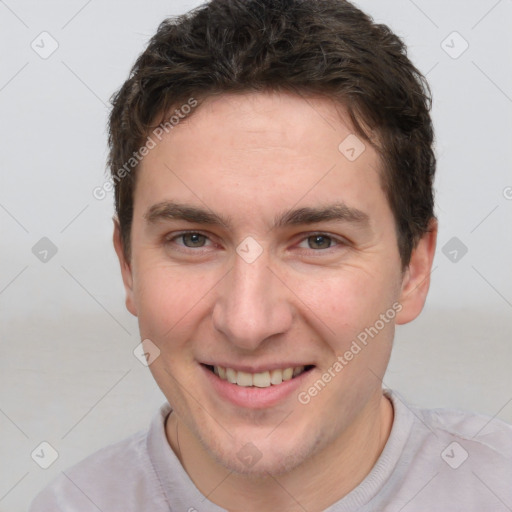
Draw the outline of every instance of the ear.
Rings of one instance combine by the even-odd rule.
[[[400,303],[403,309],[396,315],[396,324],[405,324],[415,319],[423,309],[426,299],[430,284],[430,278],[436,246],[438,227],[437,219],[432,219],[429,225],[428,231],[423,235],[412,252],[410,261],[408,266],[404,273],[402,283],[400,298]]]
[[[122,240],[120,227],[118,219],[115,217],[113,218],[114,224],[113,242],[115,250],[119,260],[123,282],[124,284],[126,295],[126,306],[129,312],[136,316],[137,316],[137,312],[135,304],[133,289],[133,279],[132,270],[129,262],[126,257]]]

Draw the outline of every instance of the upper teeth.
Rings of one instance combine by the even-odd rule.
[[[280,384],[284,381],[289,380],[303,372],[305,367],[303,366],[280,369],[255,373],[250,373],[242,371],[237,371],[233,369],[220,366],[214,366],[214,373],[222,379],[234,384],[245,387],[254,386],[262,388]]]

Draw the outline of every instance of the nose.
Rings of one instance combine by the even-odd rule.
[[[293,315],[292,306],[288,296],[289,290],[270,268],[269,259],[264,252],[256,261],[249,263],[237,255],[232,269],[219,284],[218,293],[212,315],[214,328],[223,334],[232,345],[244,350],[253,351],[259,348],[265,341],[274,336],[287,332],[292,324]]]

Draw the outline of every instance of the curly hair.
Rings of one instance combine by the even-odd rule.
[[[334,100],[345,107],[357,134],[378,149],[381,160],[381,184],[395,219],[398,245],[402,266],[407,267],[413,249],[435,216],[433,184],[436,162],[433,146],[434,136],[431,118],[431,93],[427,81],[408,58],[405,44],[385,25],[378,23],[346,0],[212,0],[185,14],[164,20],[134,65],[127,80],[111,99],[113,107],[109,118],[109,166],[115,189],[115,206],[125,253],[130,256],[130,238],[137,167],[119,179],[119,171],[141,146],[152,128],[164,119],[173,108],[196,97],[200,103],[210,96],[224,93],[278,91],[303,95],[321,95]]]

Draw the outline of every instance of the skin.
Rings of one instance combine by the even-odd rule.
[[[322,510],[354,489],[368,475],[387,441],[393,421],[393,407],[382,391],[382,380],[389,360],[395,325],[412,321],[420,312],[426,299],[437,233],[436,221],[415,247],[408,269],[402,271],[393,216],[379,181],[379,155],[367,142],[365,151],[352,163],[337,148],[353,130],[342,108],[326,98],[304,98],[286,93],[250,93],[238,95],[225,94],[205,101],[192,116],[176,127],[144,158],[137,179],[129,261],[124,257],[118,224],[113,235],[127,295],[127,309],[138,317],[141,339],[150,339],[161,352],[149,368],[173,409],[165,425],[168,441],[198,489],[215,503],[231,511]],[[254,408],[235,406],[213,391],[200,363],[213,361],[256,367],[290,361],[315,365],[295,392],[270,407]],[[373,324],[396,302],[402,309],[307,405],[299,403],[296,392],[308,390],[351,345],[359,333]],[[328,220],[305,225],[273,226],[275,217],[288,210],[304,207],[323,207],[339,201],[366,214],[367,222]],[[232,225],[206,225],[158,217],[148,221],[150,208],[165,201],[184,203],[230,218]],[[248,235],[257,241],[263,252],[253,263],[247,263],[235,250]],[[262,458],[250,468],[236,455],[247,442],[255,446]],[[178,237],[185,230],[194,230],[207,237]],[[318,242],[312,234],[321,232],[327,236]]]

